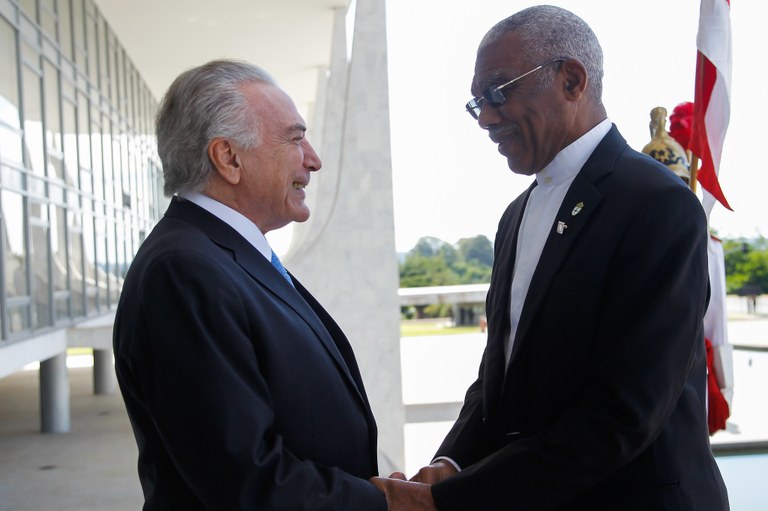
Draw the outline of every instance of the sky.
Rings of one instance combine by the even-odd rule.
[[[470,93],[477,43],[494,23],[534,3],[508,0],[475,0],[471,2],[449,2],[437,0],[387,0],[389,84],[396,242],[397,252],[408,252],[422,236],[435,236],[450,243],[480,234],[494,238],[498,220],[509,202],[528,186],[533,178],[513,174],[487,135],[463,109]],[[603,100],[609,116],[633,148],[639,150],[650,141],[649,125],[651,108],[662,106],[670,112],[679,103],[693,100],[699,0],[646,0],[642,2],[606,2],[602,0],[550,1],[577,14],[591,26],[603,46],[605,71]],[[715,205],[709,224],[721,237],[768,235],[768,175],[761,149],[766,134],[768,68],[764,60],[765,42],[756,45],[768,7],[758,0],[732,0],[731,13],[733,52],[731,118],[720,166],[720,183],[734,211]]]

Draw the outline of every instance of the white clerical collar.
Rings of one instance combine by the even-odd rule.
[[[612,125],[611,121],[607,118],[559,152],[547,166],[536,174],[536,181],[539,186],[556,186],[563,183],[572,181],[600,142],[610,130]]]
[[[234,229],[259,251],[267,260],[271,260],[272,255],[272,251],[265,237],[256,225],[243,215],[237,211],[201,193],[195,192],[183,192],[178,194],[180,198],[192,202],[215,216],[227,224]]]

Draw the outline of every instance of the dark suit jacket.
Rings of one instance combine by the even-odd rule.
[[[165,215],[141,247],[127,274],[117,313],[114,334],[116,372],[139,448],[139,473],[145,497],[145,509],[180,510],[361,510],[386,508],[385,497],[366,480],[377,474],[376,427],[352,350],[340,328],[294,277],[295,290],[256,249],[224,222],[190,202],[174,199]]]
[[[702,324],[708,293],[705,215],[694,194],[661,164],[629,148],[614,126],[585,164],[567,192],[530,283],[508,368],[505,374],[503,344],[509,333],[510,290],[519,226],[530,189],[512,202],[499,223],[491,285],[487,299],[488,341],[477,381],[469,388],[460,416],[436,455],[454,458],[465,470],[432,488],[439,510],[543,510],[556,509],[625,510],[727,510],[726,491],[709,446],[705,408],[706,366]],[[556,232],[557,220],[568,224],[562,235]]]

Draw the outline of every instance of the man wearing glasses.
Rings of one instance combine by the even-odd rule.
[[[374,478],[373,482],[387,493],[390,509],[489,510],[535,509],[646,510],[728,510],[727,493],[709,446],[705,405],[706,365],[702,325],[708,294],[705,216],[694,194],[666,167],[628,147],[602,106],[602,50],[592,30],[576,15],[557,7],[539,6],[524,10],[493,26],[479,46],[468,112],[489,135],[514,173],[536,177],[530,187],[509,205],[499,224],[491,286],[487,297],[488,341],[477,379],[467,392],[461,414],[431,462],[410,481]]]

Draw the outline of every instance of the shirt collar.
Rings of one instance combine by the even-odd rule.
[[[270,260],[272,256],[272,251],[266,239],[257,226],[242,214],[218,201],[198,192],[182,192],[178,194],[180,198],[191,202],[204,209],[224,222],[234,229],[261,253],[266,259]]]
[[[610,130],[612,122],[607,118],[559,152],[547,166],[536,174],[536,181],[539,186],[556,186],[563,183],[572,181],[600,142]]]

